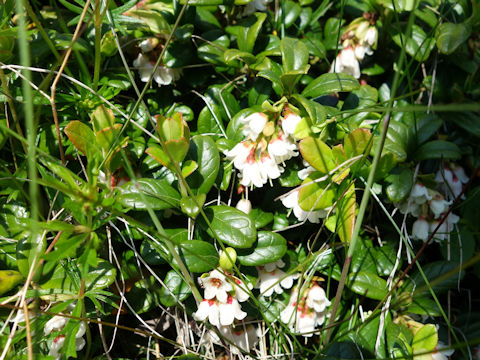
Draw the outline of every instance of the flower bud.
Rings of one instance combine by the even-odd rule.
[[[247,214],[249,214],[252,209],[252,207],[251,202],[247,199],[242,199],[237,203],[236,208]]]
[[[220,254],[219,264],[221,268],[225,270],[229,270],[232,269],[234,264],[235,264],[237,256],[235,249],[229,247],[225,249],[225,251]]]

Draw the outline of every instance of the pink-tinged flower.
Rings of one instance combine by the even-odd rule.
[[[458,165],[454,165],[453,170],[453,172],[455,176],[461,183],[465,184],[469,181],[469,177],[466,175],[464,170],[463,167],[462,167]]]
[[[372,27],[369,27],[365,34],[363,41],[365,43],[369,46],[372,47],[374,47],[377,42],[378,38],[378,31],[376,27],[374,26],[370,26]]]
[[[424,217],[420,217],[420,218],[416,220],[413,224],[412,231],[412,238],[415,239],[425,241],[428,239],[429,233],[429,224],[425,219]]]
[[[178,79],[180,76],[180,72],[179,70],[166,67],[167,66],[160,65],[153,74],[153,78],[159,86],[162,85],[167,85]],[[154,62],[150,61],[149,57],[141,53],[140,53],[133,63],[134,67],[138,69],[141,81],[146,82],[148,81],[154,69]]]
[[[454,353],[454,349],[448,349],[442,350],[447,347],[443,342],[439,341],[438,341],[437,345],[435,348],[434,352],[431,354],[432,360],[448,360],[453,353]]]
[[[247,214],[249,214],[252,209],[252,205],[249,199],[242,199],[241,200],[240,199],[236,205],[236,208]]]
[[[158,44],[158,39],[154,38],[148,38],[140,42],[139,46],[142,52],[144,52],[144,53],[152,51]]]
[[[255,156],[255,144],[253,143],[244,141],[237,144],[230,150],[225,153],[227,160],[233,160],[234,167],[241,171],[245,166],[247,162],[247,159]]]
[[[234,296],[238,301],[239,302],[243,302],[249,299],[250,295],[247,289],[252,290],[253,286],[250,282],[246,283],[234,276],[230,276],[233,283]]]
[[[349,47],[342,49],[338,54],[332,65],[330,72],[340,73],[344,73],[349,74],[358,79],[361,75],[359,62],[355,55],[354,49],[350,46]]]
[[[235,319],[242,320],[246,317],[247,313],[242,311],[239,302],[233,296],[229,296],[226,303],[219,303],[220,323],[223,326],[231,325]]]
[[[215,298],[221,302],[226,302],[228,296],[227,292],[229,292],[233,290],[232,284],[228,281],[224,275],[217,270],[212,270],[207,276],[198,278],[200,283],[204,289],[204,295],[205,299],[209,300]]]
[[[300,191],[296,190],[291,192],[286,196],[281,199],[283,205],[287,208],[292,209],[295,216],[299,221],[304,221],[307,219],[313,223],[319,223],[321,219],[326,217],[328,213],[328,209],[322,210],[310,211],[306,211],[301,208],[299,204],[299,192]]]
[[[236,327],[222,327],[219,329],[223,336],[224,336],[236,346],[230,346],[230,351],[235,354],[240,355],[241,353],[240,349],[247,353],[249,353],[254,346],[258,343],[260,336],[258,328],[252,325],[246,325],[242,322],[234,324]]]
[[[450,213],[445,220],[440,226],[434,236],[434,241],[438,242],[439,243],[446,239],[447,237],[454,228],[454,225],[458,222],[460,218],[456,215],[452,213]],[[439,223],[438,219],[430,224],[429,232],[432,233],[438,225]]]
[[[316,284],[309,289],[306,300],[306,304],[309,308],[313,308],[315,312],[319,313],[323,313],[327,307],[331,305],[331,302],[327,299],[326,294],[323,288]]]
[[[68,318],[64,316],[56,315],[46,322],[44,329],[44,335],[48,335],[53,332],[62,330],[68,321]]]
[[[55,337],[50,346],[49,355],[54,357],[57,360],[61,359],[63,352],[61,351],[65,340],[65,335],[59,335]],[[81,322],[78,330],[75,336],[76,337],[75,342],[75,351],[81,351],[84,347],[86,343],[85,339],[83,337],[86,331],[86,327],[85,323]],[[57,329],[56,331],[61,329]],[[57,324],[58,326],[58,321]],[[64,324],[62,327],[63,328]],[[44,331],[45,333],[45,328]]]
[[[315,284],[313,286],[305,291],[300,298],[298,291],[294,290],[291,295],[287,307],[281,312],[280,317],[281,321],[289,325],[291,330],[306,337],[312,336],[316,326],[322,325],[325,320],[326,309],[331,303],[326,297],[324,290],[319,285]]]
[[[240,173],[241,179],[240,183],[244,186],[247,187],[253,186],[258,187],[262,187],[267,181],[266,173],[259,162],[255,158],[253,154],[247,160],[244,167],[242,168]]]
[[[451,202],[444,199],[442,195],[437,195],[435,198],[430,201],[430,209],[434,215],[434,218],[437,219],[443,213],[447,211]]]
[[[285,135],[280,133],[277,137],[271,139],[268,145],[268,152],[270,156],[272,156],[277,164],[282,163],[287,160],[298,155],[298,148],[296,144],[288,139]]]
[[[427,188],[422,184],[420,183],[416,183],[412,188],[410,195],[411,198],[415,203],[420,205],[432,199],[432,197],[429,192]]]
[[[192,314],[193,318],[197,321],[203,321],[208,319],[211,324],[215,326],[220,326],[220,321],[219,316],[220,318],[219,308],[218,304],[216,300],[210,300],[204,299],[199,305],[197,311]]]
[[[444,167],[444,168],[440,170],[436,173],[435,180],[436,181],[441,184],[442,183],[451,184],[454,176],[453,172],[451,171],[449,167]]]
[[[244,119],[245,126],[243,127],[242,131],[245,136],[253,141],[256,141],[258,137],[263,130],[268,121],[268,118],[266,114],[260,112],[256,112],[248,116]]]
[[[373,52],[370,47],[371,46],[358,44],[359,45],[356,45],[354,49],[355,57],[360,61],[362,61],[364,59],[365,55],[372,55],[373,53]]]
[[[295,131],[297,126],[301,120],[300,116],[290,111],[286,111],[286,113],[282,119],[281,124],[283,132],[288,136],[293,136],[291,137],[295,138]]]
[[[279,177],[284,170],[283,168],[279,166],[275,160],[269,155],[267,153],[263,153],[261,156],[259,166],[262,173],[262,176],[265,180],[265,184],[268,179],[275,179]]]
[[[258,273],[258,279],[255,288],[260,288],[260,293],[264,296],[271,296],[274,292],[280,295],[283,291],[283,289],[290,289],[293,285],[293,281],[299,277],[299,273],[288,275],[283,271],[277,268],[271,269],[271,265],[276,263],[272,263],[264,266],[257,267]]]
[[[453,192],[453,197],[456,198],[460,195],[463,189],[463,185],[461,181],[458,178],[454,177],[451,184],[450,185],[452,194]],[[465,198],[464,194],[463,196],[462,194],[462,198]]]

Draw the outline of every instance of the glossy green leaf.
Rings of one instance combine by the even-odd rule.
[[[351,158],[361,154],[368,155],[373,144],[372,135],[368,129],[359,128],[353,131],[345,138],[344,143],[344,149],[346,154],[348,158]]]
[[[421,27],[413,23],[412,28],[411,36],[407,38],[405,35],[405,30],[396,30],[393,34],[392,38],[395,43],[400,47],[405,47],[405,52],[416,59],[419,63],[425,61],[429,58],[431,50],[435,47],[435,39],[431,37],[428,37]]]
[[[273,221],[273,217],[274,217],[272,213],[263,211],[259,208],[255,208],[250,211],[249,216],[254,220],[255,226],[258,229],[263,227],[267,225]]]
[[[368,298],[377,300],[381,300],[387,295],[388,289],[386,281],[375,274],[362,271],[355,273],[350,273],[347,278],[346,285],[354,292],[360,295],[364,295]]]
[[[187,267],[189,271],[199,273],[206,272],[218,266],[219,257],[218,252],[213,245],[207,242],[199,240],[187,240],[177,245],[177,247],[180,257]],[[174,258],[171,259],[175,262]]]
[[[178,273],[173,270],[170,270],[165,277],[164,281],[165,287],[162,287],[159,291],[159,299],[162,304],[167,307],[175,306],[180,302],[186,299],[191,293],[191,289]]]
[[[94,132],[90,128],[89,126],[79,121],[76,120],[72,121],[66,126],[64,131],[69,139],[78,150],[85,155],[87,155],[87,151],[90,153],[100,152],[100,149],[97,144]]]
[[[259,231],[256,245],[254,245],[253,251],[248,253],[238,252],[238,259],[240,264],[248,266],[258,266],[277,261],[283,257],[287,250],[287,244],[285,238],[279,234],[267,231]]]
[[[413,185],[413,179],[414,175],[411,169],[407,168],[402,168],[397,172],[393,173],[386,178],[386,181],[390,183],[387,187],[386,192],[389,199],[393,202],[399,202],[407,197],[410,193],[411,189]]]
[[[415,155],[415,160],[420,161],[430,159],[459,159],[461,156],[461,152],[458,146],[452,142],[441,140],[432,140],[419,147]]]
[[[211,206],[206,208],[205,212],[212,227],[219,239],[229,246],[236,248],[247,248],[251,247],[257,238],[257,234],[253,220],[248,215],[237,209],[229,206],[220,205],[218,206]],[[204,220],[200,217],[198,222],[208,233],[214,239],[214,233],[208,227]]]
[[[337,193],[335,184],[329,180],[320,181],[316,181],[321,174],[315,171],[304,180],[299,191],[299,204],[302,209],[306,211],[325,209],[333,205]]]
[[[462,44],[468,39],[471,33],[471,28],[465,23],[443,23],[437,28],[436,39],[436,43],[438,48],[441,53],[448,55],[452,53]]]
[[[308,65],[309,55],[307,46],[303,43],[300,40],[288,37],[286,37],[281,40],[280,46],[282,57],[282,63],[284,72],[295,71],[299,71],[304,73],[305,69],[308,69]]]
[[[166,180],[159,180],[147,178],[137,179],[137,186],[132,181],[116,188],[117,194],[116,199],[122,206],[129,207],[139,210],[144,210],[149,207],[154,210],[159,210],[177,207],[179,207],[180,195],[177,190],[170,186]],[[143,197],[139,196],[142,192]]]
[[[360,86],[359,82],[352,76],[347,74],[341,73],[326,73],[321,75],[308,84],[306,88],[303,90],[302,95],[308,98],[313,98],[338,92],[349,92],[358,89]]]
[[[194,219],[196,218],[200,210],[204,203],[206,198],[206,194],[198,194],[195,200],[193,197],[187,196],[182,197],[181,201],[180,202],[180,206],[183,213]]]
[[[244,62],[248,64],[252,63],[256,60],[255,56],[248,52],[242,51],[235,49],[228,49],[224,54],[224,61],[228,64],[235,60],[239,60]]]
[[[190,147],[187,154],[186,159],[195,161],[198,165],[197,170],[189,176],[186,180],[188,184],[195,194],[207,194],[210,190],[214,183],[218,173],[220,165],[220,157],[215,143],[211,137],[207,135],[195,135],[190,143]]]
[[[242,21],[239,25],[227,27],[226,31],[236,36],[239,50],[248,53],[252,53],[253,49],[259,33],[266,18],[266,13],[254,13],[254,14]]]
[[[407,311],[410,313],[416,314],[424,316],[433,316],[431,317],[441,316],[441,312],[437,305],[435,301],[430,298],[430,296],[414,296],[412,299],[412,303],[407,307]]]
[[[38,263],[46,248],[46,241],[44,236],[43,238],[41,232],[32,236],[25,236],[20,239],[17,243],[16,252],[17,266],[20,273],[26,278],[28,275],[32,266],[34,266],[35,274],[34,280],[36,281],[41,275],[41,271],[36,268]]]
[[[320,139],[311,137],[307,137],[302,140],[299,145],[300,152],[305,160],[312,166],[317,170],[323,174],[327,174],[335,168],[335,159],[332,152],[331,148]]]
[[[311,125],[322,125],[327,117],[327,112],[324,106],[315,101],[307,99],[303,96],[298,94],[293,94],[292,97],[304,110],[308,115],[311,121]]]
[[[438,342],[438,336],[436,326],[433,324],[426,324],[421,327],[415,334],[413,338],[412,347],[414,353],[419,353],[430,352],[434,351],[436,346]]]
[[[58,264],[54,269],[53,274],[49,275],[48,280],[40,284],[40,288],[47,290],[60,290],[62,295],[61,299],[77,297],[80,290],[80,285],[79,278],[80,274],[74,272],[71,267],[63,266],[62,264]],[[85,279],[85,292],[94,292],[105,288],[112,284],[116,276],[116,270],[113,265],[106,261],[100,261],[96,267],[91,267]],[[57,296],[51,295],[55,298]]]
[[[0,295],[2,295],[7,292],[11,290],[16,286],[23,280],[23,276],[18,272],[13,270],[0,270]]]
[[[355,224],[356,216],[356,203],[355,188],[353,183],[345,193],[338,201],[337,210],[337,215],[336,213],[337,221],[336,230],[340,238],[343,243],[350,243],[352,236]]]

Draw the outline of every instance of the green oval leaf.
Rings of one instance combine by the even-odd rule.
[[[189,271],[199,273],[208,271],[218,266],[218,262],[219,256],[217,251],[213,245],[207,242],[199,240],[187,240],[178,245],[177,248],[180,256]],[[176,262],[173,257],[173,262]]]
[[[281,259],[286,252],[287,246],[285,238],[279,234],[267,231],[259,231],[257,244],[251,253],[243,255],[240,251],[237,258],[242,265],[251,266],[258,266],[277,261],[277,260]]]
[[[122,206],[129,207],[139,210],[144,210],[149,207],[154,210],[159,210],[177,207],[179,207],[180,195],[177,190],[170,186],[166,180],[159,180],[147,178],[137,179],[137,186],[132,182],[128,182],[127,184],[120,186],[116,189],[117,193],[116,199]],[[143,197],[139,195],[142,193]]]
[[[457,145],[451,142],[442,140],[434,140],[426,143],[419,147],[415,155],[415,160],[420,161],[430,159],[459,159],[461,156],[461,152]]]
[[[302,95],[308,98],[313,98],[338,92],[349,92],[360,88],[359,82],[352,76],[347,74],[341,73],[327,73],[320,76],[309,83],[302,93]]]
[[[437,30],[436,39],[436,43],[438,48],[440,52],[447,55],[452,53],[463,43],[468,39],[471,33],[471,29],[464,23],[460,23],[456,24],[452,23],[442,23]]]
[[[252,246],[256,239],[257,235],[254,222],[248,215],[237,209],[229,206],[220,205],[218,206],[211,206],[205,209],[205,213],[212,227],[219,239],[229,246],[236,248],[248,248]],[[199,218],[198,221],[201,226],[205,229],[212,238],[214,237],[212,230],[208,227],[203,218]]]
[[[211,137],[206,135],[198,135],[193,137],[186,158],[188,160],[192,160],[196,162],[198,166],[197,170],[190,175],[186,180],[188,184],[195,194],[207,194],[213,185],[218,173],[220,165],[220,157],[215,143]]]
[[[386,281],[375,274],[362,271],[357,272],[359,273],[350,273],[347,278],[346,285],[354,292],[360,295],[364,295],[368,298],[379,300],[382,300],[387,294],[388,290]]]
[[[11,290],[18,284],[22,281],[23,277],[19,272],[12,270],[0,270],[0,295],[2,295],[7,292]]]
[[[300,152],[305,160],[312,166],[317,170],[323,174],[327,174],[328,173],[335,168],[335,159],[332,152],[331,148],[320,139],[311,137],[307,137],[302,140],[299,145]]]
[[[320,182],[316,181],[320,176],[320,173],[314,172],[303,181],[302,186],[299,191],[299,204],[302,209],[306,211],[317,210],[321,210],[330,207],[334,203],[336,195],[336,185],[328,180],[325,180]]]
[[[174,306],[180,302],[186,299],[191,293],[191,289],[178,273],[171,269],[167,274],[164,280],[165,287],[162,287],[159,291],[159,299],[162,304],[167,307]]]
[[[78,268],[75,270],[75,264],[70,264],[74,266],[66,266],[62,264],[58,264],[55,268],[52,274],[48,280],[40,285],[41,288],[47,290],[54,290],[52,293],[60,291],[62,299],[77,297],[80,289],[81,280]],[[96,267],[91,267],[85,278],[85,292],[94,292],[105,288],[112,284],[116,276],[116,270],[113,265],[106,261],[100,261]],[[58,294],[53,296],[57,298]]]

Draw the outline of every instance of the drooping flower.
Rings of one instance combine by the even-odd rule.
[[[286,308],[281,312],[280,317],[281,321],[289,325],[291,331],[298,333],[306,337],[312,336],[315,331],[316,327],[323,324],[325,320],[326,309],[331,303],[327,298],[323,289],[319,285],[315,284],[307,289],[300,296],[297,290],[294,290],[291,295],[289,302]]]
[[[298,155],[298,149],[297,145],[286,137],[284,133],[280,133],[276,138],[271,139],[268,145],[268,153],[274,157],[276,163],[282,163],[287,160]]]
[[[150,60],[150,56],[140,53],[133,63],[134,67],[139,71],[140,78],[142,82],[147,82],[152,74],[153,73],[153,78],[159,86],[162,85],[168,85],[177,80],[180,76],[180,71],[176,69],[170,68],[163,65],[159,65],[155,71],[153,72],[154,68],[155,62]]]
[[[441,214],[447,211],[451,202],[446,200],[439,194],[433,198],[429,203],[431,212],[434,214],[435,219],[439,218]]]
[[[447,237],[454,228],[454,225],[458,222],[460,218],[456,215],[452,213],[450,213],[445,220],[440,226],[437,231],[434,235],[434,241],[439,242],[439,243],[446,239]],[[436,220],[430,223],[429,232],[432,233],[437,227],[439,223],[439,220]]]
[[[255,288],[260,288],[260,293],[264,296],[271,296],[274,292],[280,295],[283,291],[283,289],[290,289],[293,285],[293,281],[299,277],[299,273],[288,275],[283,271],[278,268],[286,266],[283,261],[279,260],[279,261],[272,263],[257,267],[258,273],[258,279]]]
[[[249,199],[242,199],[241,200],[240,199],[236,205],[236,208],[247,214],[249,214],[252,209],[252,205]]]
[[[212,270],[207,276],[203,276],[198,279],[200,283],[204,289],[204,298],[208,300],[215,298],[221,302],[226,302],[228,295],[227,293],[233,290],[232,284],[230,283],[222,273],[217,270]]]
[[[438,342],[433,353],[431,354],[432,360],[448,360],[453,353],[454,353],[454,349],[444,349],[448,347],[443,343],[444,342],[438,341]]]
[[[53,332],[55,331],[59,331],[63,329],[68,321],[68,318],[64,316],[56,315],[49,320],[47,322],[44,327],[44,335],[48,335]]]
[[[356,78],[359,78],[361,74],[359,61],[355,55],[355,50],[350,45],[349,47],[342,49],[338,54],[331,67],[330,72],[340,73],[344,73],[349,74]]]
[[[417,204],[419,205],[423,204],[432,199],[432,196],[431,196],[427,187],[420,183],[416,183],[412,188],[410,195],[411,199]]]
[[[420,218],[416,220],[413,224],[412,231],[412,238],[415,239],[425,241],[428,239],[429,233],[429,224],[422,215]]]
[[[287,135],[292,137],[295,138],[295,131],[297,126],[300,122],[301,121],[301,117],[293,112],[291,111],[286,111],[283,116],[281,124],[283,132]]]
[[[245,125],[242,129],[243,134],[252,141],[256,141],[258,137],[263,131],[264,128],[268,121],[268,117],[264,113],[256,112],[246,117],[244,120]]]
[[[286,196],[281,199],[283,205],[287,208],[292,209],[295,216],[299,221],[303,221],[308,220],[313,223],[319,223],[321,218],[325,218],[328,214],[329,209],[306,211],[301,208],[299,204],[299,190],[292,191]]]

